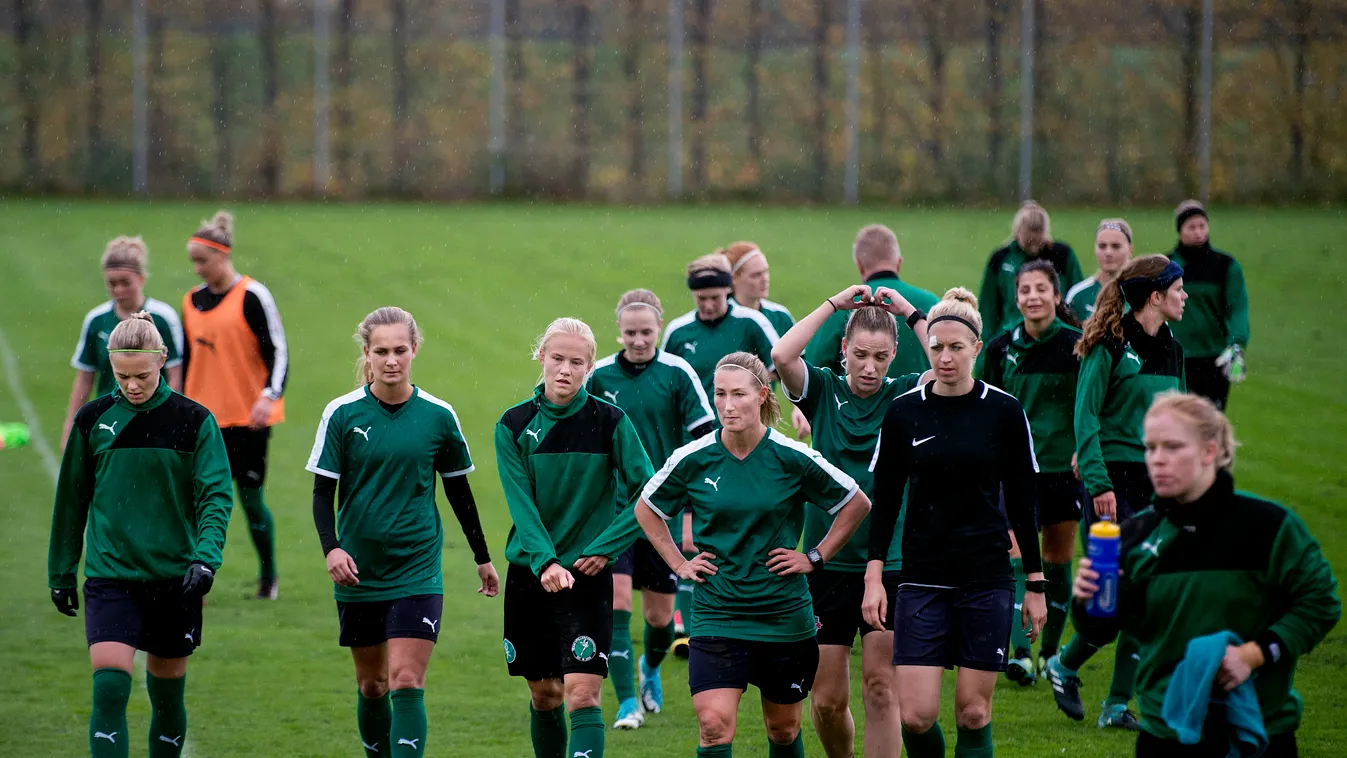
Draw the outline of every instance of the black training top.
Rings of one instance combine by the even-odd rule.
[[[903,567],[900,576],[904,582],[946,587],[981,586],[1013,587],[1006,519],[997,505],[1003,491],[1005,508],[1022,553],[1026,573],[1042,571],[1035,520],[1035,474],[1037,470],[1028,422],[1018,399],[979,380],[968,394],[950,397],[934,394],[934,381],[896,397],[886,413],[871,469],[876,474],[868,559],[884,561],[902,508],[904,492],[908,487],[902,538]]]

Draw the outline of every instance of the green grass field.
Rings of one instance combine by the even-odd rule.
[[[937,292],[957,283],[977,289],[986,254],[1005,238],[1011,211],[588,207],[250,204],[232,207],[237,217],[236,264],[272,288],[287,328],[292,361],[286,422],[275,431],[267,499],[276,516],[282,589],[279,603],[253,602],[256,561],[241,511],[234,520],[225,561],[206,610],[205,643],[189,667],[190,756],[359,756],[354,714],[355,690],[349,655],[336,644],[337,618],[310,514],[311,477],[303,469],[320,412],[330,399],[351,389],[356,348],[350,337],[362,316],[379,305],[400,304],[416,314],[428,340],[415,365],[416,383],[455,404],[479,467],[472,478],[499,571],[508,518],[495,471],[489,435],[501,411],[529,394],[538,369],[529,359],[529,342],[556,315],[578,315],[597,328],[603,353],[616,348],[612,307],[623,290],[643,285],[660,293],[671,316],[692,306],[682,284],[685,261],[735,239],[755,239],[772,258],[773,298],[802,314],[856,278],[848,250],[857,227],[873,221],[892,225],[903,244],[905,279]],[[1347,231],[1342,211],[1237,209],[1215,214],[1214,241],[1237,254],[1247,273],[1254,319],[1249,381],[1233,393],[1232,412],[1242,444],[1237,470],[1240,486],[1284,502],[1304,516],[1340,575],[1347,575],[1347,481],[1341,452],[1347,441],[1347,354],[1336,342],[1347,329],[1347,262],[1331,251]],[[203,204],[0,201],[0,330],[19,369],[0,388],[0,421],[21,420],[24,396],[41,419],[41,432],[56,446],[73,371],[68,366],[82,315],[105,297],[96,263],[105,241],[118,233],[143,234],[152,249],[149,294],[176,305],[194,281],[183,247],[186,236],[216,207]],[[1,599],[0,756],[87,755],[89,668],[81,621],[59,616],[46,598],[45,567],[53,478],[32,447],[0,453],[0,574],[10,589]],[[501,647],[501,602],[476,595],[470,554],[446,507],[446,622],[427,678],[431,752],[442,755],[529,756],[525,683],[507,678]],[[1058,714],[1044,682],[1027,691],[1003,681],[994,704],[998,756],[1131,756],[1131,739],[1092,726],[1112,662],[1101,655],[1083,671],[1090,722],[1076,725]],[[1302,756],[1347,754],[1347,639],[1340,629],[1299,667],[1298,687],[1306,700]],[[685,686],[686,663],[672,658],[665,668],[667,710],[635,733],[608,733],[610,756],[691,756],[698,735]],[[1084,252],[1082,264],[1090,272],[1092,230],[1107,208],[1056,212],[1053,232]],[[1165,250],[1175,238],[1167,209],[1130,212],[1141,253]],[[738,756],[767,755],[755,694],[741,711]],[[149,706],[137,690],[129,715],[135,755],[143,755]],[[950,685],[941,722],[953,736]],[[808,725],[806,754],[823,755]],[[604,709],[610,723],[616,708],[608,689]]]

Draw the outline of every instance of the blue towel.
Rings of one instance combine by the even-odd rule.
[[[1207,718],[1223,719],[1230,735],[1230,748],[1226,758],[1255,758],[1263,754],[1269,743],[1252,677],[1228,693],[1216,684],[1215,678],[1220,669],[1227,646],[1244,644],[1234,632],[1225,631],[1189,640],[1183,659],[1175,669],[1163,702],[1162,715],[1169,727],[1175,731],[1181,743],[1190,745],[1200,743]],[[1217,734],[1227,731],[1218,725]]]

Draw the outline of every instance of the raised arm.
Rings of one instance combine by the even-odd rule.
[[[770,353],[778,375],[788,394],[795,397],[801,396],[805,384],[806,370],[802,357],[809,343],[833,313],[852,310],[871,303],[871,289],[866,285],[853,285],[826,300],[813,311],[798,322],[776,343]]]

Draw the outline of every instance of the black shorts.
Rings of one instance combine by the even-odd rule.
[[[145,582],[89,578],[84,585],[86,639],[89,645],[100,642],[120,642],[161,658],[182,658],[190,656],[202,641],[202,609],[199,597],[189,601],[183,596],[181,579]]]
[[[413,638],[437,641],[443,606],[443,596],[427,594],[388,600],[364,602],[336,601],[340,627],[339,646],[354,648],[376,646],[390,639]]]
[[[1219,409],[1224,410],[1227,404],[1231,386],[1221,367],[1217,366],[1215,357],[1205,358],[1190,358],[1185,358],[1185,379],[1188,392],[1202,396],[1212,401]]]
[[[1143,731],[1138,733],[1136,748],[1136,758],[1223,758],[1230,753],[1230,741],[1228,737],[1207,738],[1194,745],[1187,745],[1174,740],[1165,740]],[[1295,732],[1274,735],[1269,735],[1269,744],[1262,758],[1296,758],[1298,754]]]
[[[818,645],[841,645],[850,648],[857,634],[863,638],[867,633],[878,632],[863,619],[862,612],[865,584],[864,573],[832,570],[825,568],[808,574],[809,587],[813,603]],[[887,572],[882,575],[885,591],[888,598],[886,628],[890,631],[894,630],[895,610],[894,598],[898,585],[897,572]]]
[[[785,705],[803,701],[812,688],[819,661],[818,643],[815,638],[792,642],[775,642],[753,641],[711,636],[690,638],[688,679],[691,694],[718,689],[746,690],[750,684],[758,687],[763,698],[770,702]]]
[[[637,539],[633,545],[619,556],[613,566],[613,573],[631,576],[633,590],[646,589],[656,593],[673,594],[677,592],[677,576],[668,566],[650,542],[644,539]]]
[[[510,564],[507,570],[504,597],[504,648],[509,674],[532,681],[562,678],[565,674],[580,673],[607,676],[612,636],[612,574],[609,568],[590,578],[572,569],[575,584],[569,589],[549,594],[529,568]]]
[[[1036,477],[1038,508],[1038,523],[1040,528],[1061,523],[1078,523],[1086,503],[1092,508],[1092,499],[1088,499],[1083,485],[1070,471],[1061,473],[1039,473]]]
[[[1117,523],[1121,523],[1150,506],[1154,493],[1154,489],[1147,469],[1144,463],[1106,463],[1106,467],[1117,503]],[[1088,527],[1100,520],[1094,511],[1093,498],[1090,498],[1083,509],[1084,521],[1086,529],[1082,531],[1082,541],[1087,534]]]
[[[271,427],[255,430],[246,427],[228,427],[221,430],[233,479],[243,488],[262,488],[266,475],[268,446],[271,433]]]
[[[898,588],[895,604],[897,617],[905,622],[895,630],[893,666],[959,667],[987,671],[1005,671],[1006,648],[1011,630],[1015,591],[1008,588],[942,588],[902,583]]]

